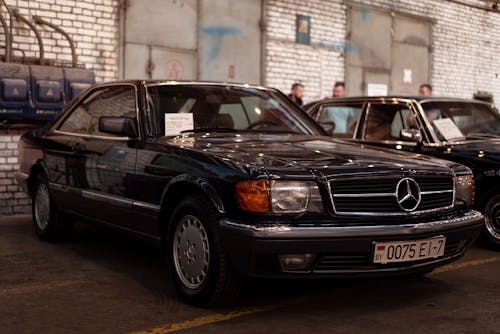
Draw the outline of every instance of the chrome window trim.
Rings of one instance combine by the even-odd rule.
[[[424,124],[428,130],[432,128],[429,123],[422,108],[418,102],[412,99],[398,98],[390,98],[371,101],[367,98],[367,102],[365,110],[363,117],[363,125],[360,140],[367,143],[376,143],[391,144],[412,146],[416,146],[418,144],[410,141],[392,140],[372,140],[366,139],[366,125],[371,109],[372,104],[390,104],[398,104],[405,103],[408,108],[417,115],[417,122],[419,123],[419,127],[422,127],[421,120],[422,118],[424,120]],[[428,137],[428,133],[425,131],[423,131],[423,135],[425,138],[422,143],[425,146],[430,146],[431,142]],[[431,130],[430,132],[435,143],[435,135]],[[358,122],[358,124],[362,122]]]
[[[139,116],[140,112],[139,101],[139,97],[137,85],[133,83],[122,82],[118,83],[109,83],[101,84],[89,89],[84,96],[80,97],[78,101],[72,105],[70,110],[67,113],[61,120],[57,121],[51,129],[55,133],[78,136],[86,138],[107,139],[108,137],[116,139],[123,140],[126,138],[128,140],[132,139],[128,137],[119,137],[104,136],[84,134],[73,132],[68,132],[59,130],[59,129],[67,119],[75,110],[81,103],[81,102],[94,93],[99,90],[112,87],[129,86],[133,87],[135,96],[135,110],[138,133],[138,138],[141,138],[143,133],[141,125],[142,123]]]
[[[71,136],[78,137],[86,138],[103,140],[120,141],[127,141],[131,139],[132,138],[126,137],[113,137],[94,135],[82,134],[71,132],[67,132],[58,130],[54,130],[53,133]]]

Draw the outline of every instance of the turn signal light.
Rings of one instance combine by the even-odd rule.
[[[258,213],[268,213],[272,212],[269,182],[265,180],[251,180],[241,182],[236,185],[237,195],[238,201],[240,208],[246,211]]]

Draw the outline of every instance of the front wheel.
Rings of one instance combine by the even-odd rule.
[[[32,199],[32,216],[34,229],[36,234],[40,239],[48,241],[58,241],[66,238],[71,234],[73,227],[73,222],[65,220],[62,214],[58,210],[50,194],[47,181],[45,177],[41,175],[38,175]]]
[[[239,279],[230,264],[223,246],[218,234],[217,216],[210,202],[203,197],[194,195],[180,201],[175,210],[170,221],[169,234],[166,247],[169,266],[175,281],[177,289],[184,299],[194,305],[203,306],[225,303],[233,299],[239,290]]]
[[[493,247],[500,250],[500,194],[496,194],[486,201],[484,208],[485,223],[485,227],[484,234],[486,238]]]

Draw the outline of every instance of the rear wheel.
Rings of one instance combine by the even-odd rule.
[[[177,289],[184,299],[194,305],[205,306],[224,303],[233,300],[239,290],[239,279],[228,261],[226,253],[218,234],[217,221],[217,216],[211,204],[204,197],[195,195],[181,200],[174,211],[170,223],[169,234],[166,247],[169,264]]]
[[[484,234],[486,238],[493,247],[500,250],[500,194],[494,195],[485,202],[484,209],[483,213],[485,217],[485,225]]]
[[[73,222],[64,219],[63,215],[58,211],[49,192],[48,183],[46,179],[43,175],[38,175],[36,182],[32,200],[32,216],[35,232],[40,239],[48,241],[58,241],[66,238],[71,234],[73,227]]]

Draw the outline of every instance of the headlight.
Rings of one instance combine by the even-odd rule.
[[[466,175],[462,176],[457,176],[455,179],[455,205],[467,204],[468,205],[472,204],[474,197],[474,180],[472,175]]]
[[[307,211],[314,212],[323,212],[323,207],[321,197],[319,190],[314,182],[308,181],[289,181],[273,180],[271,183],[271,199],[273,213],[298,213]]]
[[[236,187],[237,195],[240,208],[246,211],[261,213],[292,213],[313,212],[323,212],[323,203],[317,185],[312,181],[298,181],[276,180],[271,181],[255,180],[239,182]]]

